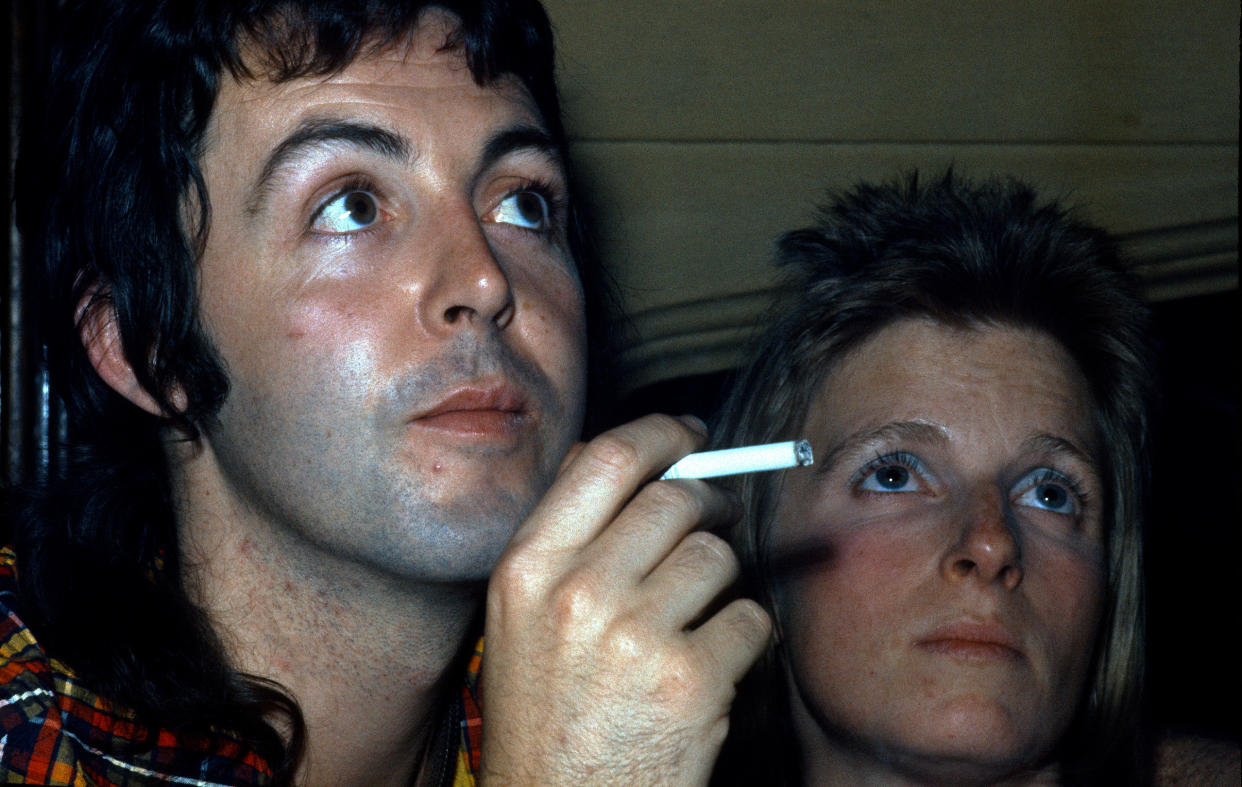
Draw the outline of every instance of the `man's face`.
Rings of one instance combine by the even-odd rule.
[[[1095,459],[1096,441],[1086,382],[1062,345],[1041,332],[1005,327],[958,330],[925,320],[905,319],[881,330],[840,361],[811,404],[804,432],[818,452],[814,472],[789,473],[781,492],[771,545],[777,592],[800,738],[813,763],[877,759],[938,779],[996,779],[1015,768],[1043,763],[1076,710],[1090,659],[1102,598],[1103,485]]]
[[[565,174],[533,101],[515,79],[480,88],[458,52],[441,51],[449,19],[426,15],[412,44],[355,62],[338,75],[279,84],[224,82],[201,160],[211,201],[212,224],[201,266],[202,315],[230,376],[231,390],[216,422],[205,429],[205,479],[191,479],[207,493],[227,496],[232,513],[321,550],[408,578],[444,580],[484,578],[513,531],[548,485],[580,428],[584,403],[584,327],[582,290],[566,242]]]

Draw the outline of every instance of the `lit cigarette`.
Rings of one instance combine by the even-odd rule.
[[[813,464],[812,448],[807,440],[792,441],[704,452],[687,455],[673,465],[661,476],[660,480],[683,478],[710,478],[735,474],[776,470]]]

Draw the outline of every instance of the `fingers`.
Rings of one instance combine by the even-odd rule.
[[[701,422],[694,418],[679,419],[661,415],[651,415],[609,431],[581,447],[573,458],[564,464],[560,474],[539,505],[514,536],[513,542],[544,552],[579,549],[593,540],[614,518],[643,484],[681,457],[702,445],[706,435]]]
[[[675,631],[684,629],[700,620],[705,612],[736,580],[740,567],[734,552],[725,541],[712,533],[697,531],[686,535],[673,551],[644,581],[642,591],[648,608],[646,614],[655,626]],[[703,663],[711,674],[728,677],[728,685],[736,684],[762,653],[771,635],[773,621],[760,605],[750,599],[737,599],[712,614],[685,634],[696,661]]]
[[[648,575],[639,588],[641,603],[648,607],[645,613],[656,627],[673,631],[684,630],[703,617],[705,613],[738,576],[740,566],[732,550],[719,536],[697,530],[685,536],[658,566]]]
[[[704,500],[699,506],[686,497],[681,504],[658,498],[671,493],[642,485],[685,453],[692,451],[706,439],[701,421],[655,415],[621,426],[576,449],[575,455],[565,463],[553,486],[519,528],[490,576],[488,615],[495,619],[506,608],[519,609],[551,599],[554,594],[569,592],[572,598],[587,595],[604,604],[624,583],[631,586],[655,565],[698,520],[702,511],[709,518],[720,517],[721,502],[709,500],[717,494],[701,484],[696,495]],[[626,512],[619,530],[631,529],[637,533],[625,538],[602,539],[602,545],[593,543],[600,535],[614,526],[621,512]],[[637,494],[637,516],[626,509]]]
[[[654,482],[646,485],[631,501],[608,528],[602,532],[584,553],[589,560],[609,566],[615,582],[636,584],[650,574],[695,528],[709,530],[727,525],[735,520],[739,512],[734,495],[704,482],[695,480],[679,481]]]
[[[564,472],[565,468],[575,459],[585,446],[586,444],[581,442],[577,442],[572,445],[559,464],[557,474],[559,475]]]
[[[730,685],[736,685],[762,654],[771,636],[773,624],[770,617],[758,603],[750,599],[738,599],[733,601],[688,635],[691,646],[699,659],[718,675],[727,677]]]
[[[734,497],[700,480],[652,481],[662,470],[703,443],[702,423],[654,415],[614,430],[578,448],[565,463],[553,487],[520,529],[490,578],[485,624],[489,655],[482,664],[488,689],[488,723],[483,741],[485,765],[500,784],[650,783],[704,784],[723,736],[736,682],[762,652],[772,626],[767,616],[754,601],[733,602],[709,614],[738,574],[738,562],[724,540],[704,530],[732,522],[738,513]]]

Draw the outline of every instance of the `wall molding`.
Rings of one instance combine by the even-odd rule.
[[[621,353],[622,395],[661,381],[725,370],[737,364],[747,344],[760,327],[773,287],[748,290],[727,296],[685,301],[638,311],[624,320],[631,340]],[[1217,220],[1155,228],[1117,236],[1123,255],[1133,263],[1149,300],[1155,302],[1194,297],[1239,289],[1237,215]]]

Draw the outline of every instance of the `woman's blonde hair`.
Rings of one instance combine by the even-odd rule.
[[[1137,721],[1144,668],[1144,600],[1142,558],[1142,520],[1147,484],[1148,414],[1153,393],[1147,309],[1106,232],[1075,219],[1056,202],[1040,202],[1032,188],[1012,179],[973,184],[949,172],[925,186],[915,172],[887,185],[860,185],[829,200],[815,226],[788,233],[779,242],[777,261],[786,277],[764,323],[765,329],[731,387],[712,436],[719,446],[797,439],[815,393],[845,353],[899,318],[927,317],[952,327],[1011,325],[1041,330],[1063,344],[1088,382],[1102,453],[1099,459],[1107,488],[1106,515],[1107,582],[1105,605],[1087,692],[1058,753],[1065,777],[1072,782],[1138,773]],[[779,682],[779,645],[741,689],[729,742],[716,772],[721,783],[741,783],[759,776],[764,783],[798,782],[791,734],[780,725],[787,712]],[[733,537],[751,592],[773,609],[767,547],[768,526],[780,491],[781,474],[754,474],[733,481],[746,512]]]

